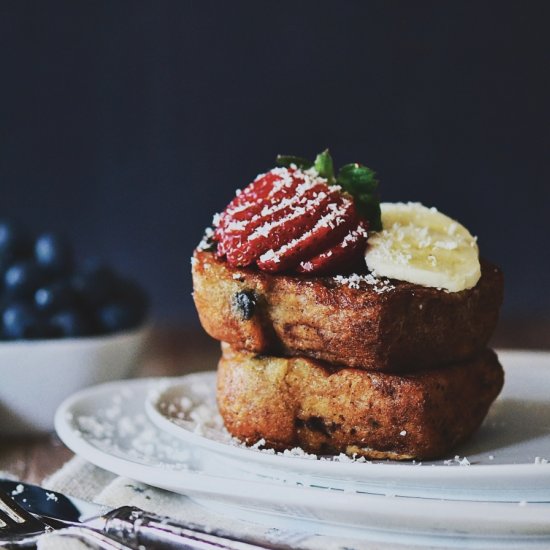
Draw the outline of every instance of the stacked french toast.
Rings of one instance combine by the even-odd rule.
[[[278,157],[278,166],[259,176],[232,200],[193,253],[194,300],[204,329],[223,344],[218,370],[217,400],[227,431],[246,444],[261,444],[279,451],[298,447],[311,454],[340,454],[371,459],[413,460],[442,457],[477,430],[502,387],[504,375],[495,353],[486,347],[496,325],[503,294],[503,277],[497,266],[480,260],[476,239],[458,222],[418,203],[379,203],[377,175],[367,167],[356,163],[345,165],[336,173],[327,150],[312,162],[298,157]]]

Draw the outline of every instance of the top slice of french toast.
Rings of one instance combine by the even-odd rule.
[[[265,273],[253,268],[233,268],[210,251],[196,249],[193,258],[194,299],[203,328],[214,338],[231,344],[234,348],[262,354],[295,356],[303,355],[338,365],[387,372],[412,372],[433,368],[472,357],[486,346],[496,325],[503,296],[503,277],[499,268],[487,262],[481,262],[482,272],[481,278],[475,287],[459,292],[451,292],[395,280],[378,280],[369,274],[359,275],[314,277]]]

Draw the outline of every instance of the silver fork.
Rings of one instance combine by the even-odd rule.
[[[102,550],[135,550],[130,547],[107,536],[103,533],[86,527],[74,526],[57,530],[53,526],[33,515],[24,509],[5,493],[0,490],[0,547],[7,549],[35,548],[39,537],[44,534],[55,531],[56,535],[74,537],[82,541]]]
[[[43,522],[24,510],[9,497],[4,493],[0,491],[0,546],[7,548],[12,548],[33,547],[36,543],[38,537],[51,529]]]

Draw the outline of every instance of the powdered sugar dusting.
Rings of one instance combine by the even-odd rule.
[[[206,251],[211,249],[214,245],[213,239],[214,231],[211,227],[207,227],[204,232],[204,234],[200,242],[196,248],[201,251]]]
[[[274,175],[278,178],[272,184],[272,186],[267,196],[267,199],[273,198],[277,193],[286,188],[291,188],[294,184],[294,180],[297,179],[302,181],[296,189],[298,195],[304,194],[305,192],[322,183],[326,185],[326,179],[319,176],[315,170],[302,170],[295,167],[288,168],[284,167],[278,167],[271,170],[269,173]],[[243,203],[231,205],[226,209],[226,213],[231,217],[235,214],[241,213],[253,208],[265,199],[258,198],[253,200],[248,200]],[[254,179],[254,183],[259,181],[266,177],[267,173],[261,173]],[[275,206],[273,212],[277,210],[278,206]],[[280,208],[285,208],[280,203]],[[255,220],[253,218],[247,221]]]
[[[292,207],[288,215],[271,222],[267,221],[255,229],[247,238],[248,241],[254,241],[261,237],[269,237],[275,229],[282,227],[292,221],[301,217],[309,211],[315,210],[327,197],[326,193],[322,192],[312,198],[296,196],[291,199],[285,199],[277,205],[270,208],[266,207],[262,210],[261,215],[253,217],[250,221],[257,221],[257,219],[264,218],[288,207]],[[232,229],[231,224],[227,226]]]
[[[333,280],[340,285],[345,285],[352,289],[358,290],[365,287],[365,285],[369,285],[376,293],[381,294],[394,290],[395,286],[391,284],[390,279],[379,279],[374,273],[369,273],[367,274],[353,274],[345,276],[339,275],[333,277]]]
[[[259,262],[265,262],[273,261],[277,264],[280,260],[280,257],[301,243],[309,241],[313,235],[326,228],[334,229],[342,224],[346,221],[346,215],[353,202],[343,197],[341,204],[329,203],[327,206],[328,213],[324,214],[316,223],[313,228],[287,243],[282,246],[276,251],[271,249],[259,257]]]
[[[147,464],[179,470],[187,469],[190,458],[190,451],[176,441],[168,434],[161,433],[154,427],[143,413],[134,414],[128,413],[128,403],[134,399],[134,394],[130,391],[123,390],[112,395],[109,403],[99,408],[94,415],[89,414],[75,415],[69,419],[86,439],[96,447],[110,454],[129,457],[140,463]]]
[[[467,457],[459,458],[461,457],[457,455],[453,458],[455,459],[444,460],[444,465],[449,465],[470,466],[471,464]]]
[[[279,255],[272,249],[270,249],[260,256],[260,260],[263,262],[267,262],[272,261],[279,264],[280,260]]]

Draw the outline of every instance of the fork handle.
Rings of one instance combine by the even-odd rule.
[[[0,547],[4,550],[12,550],[29,549],[35,550],[37,543],[40,534],[35,534],[31,535],[24,535],[16,537],[10,537],[9,542],[8,540],[0,539]]]
[[[289,549],[285,546],[275,545],[268,545],[250,540],[246,541],[237,539],[232,535],[217,529],[210,529],[195,524],[178,522],[171,518],[155,515],[133,507],[122,507],[108,513],[103,518],[107,520],[103,531],[110,535],[128,542],[135,547],[155,548],[155,550],[181,550],[182,548],[192,550],[278,550]]]

